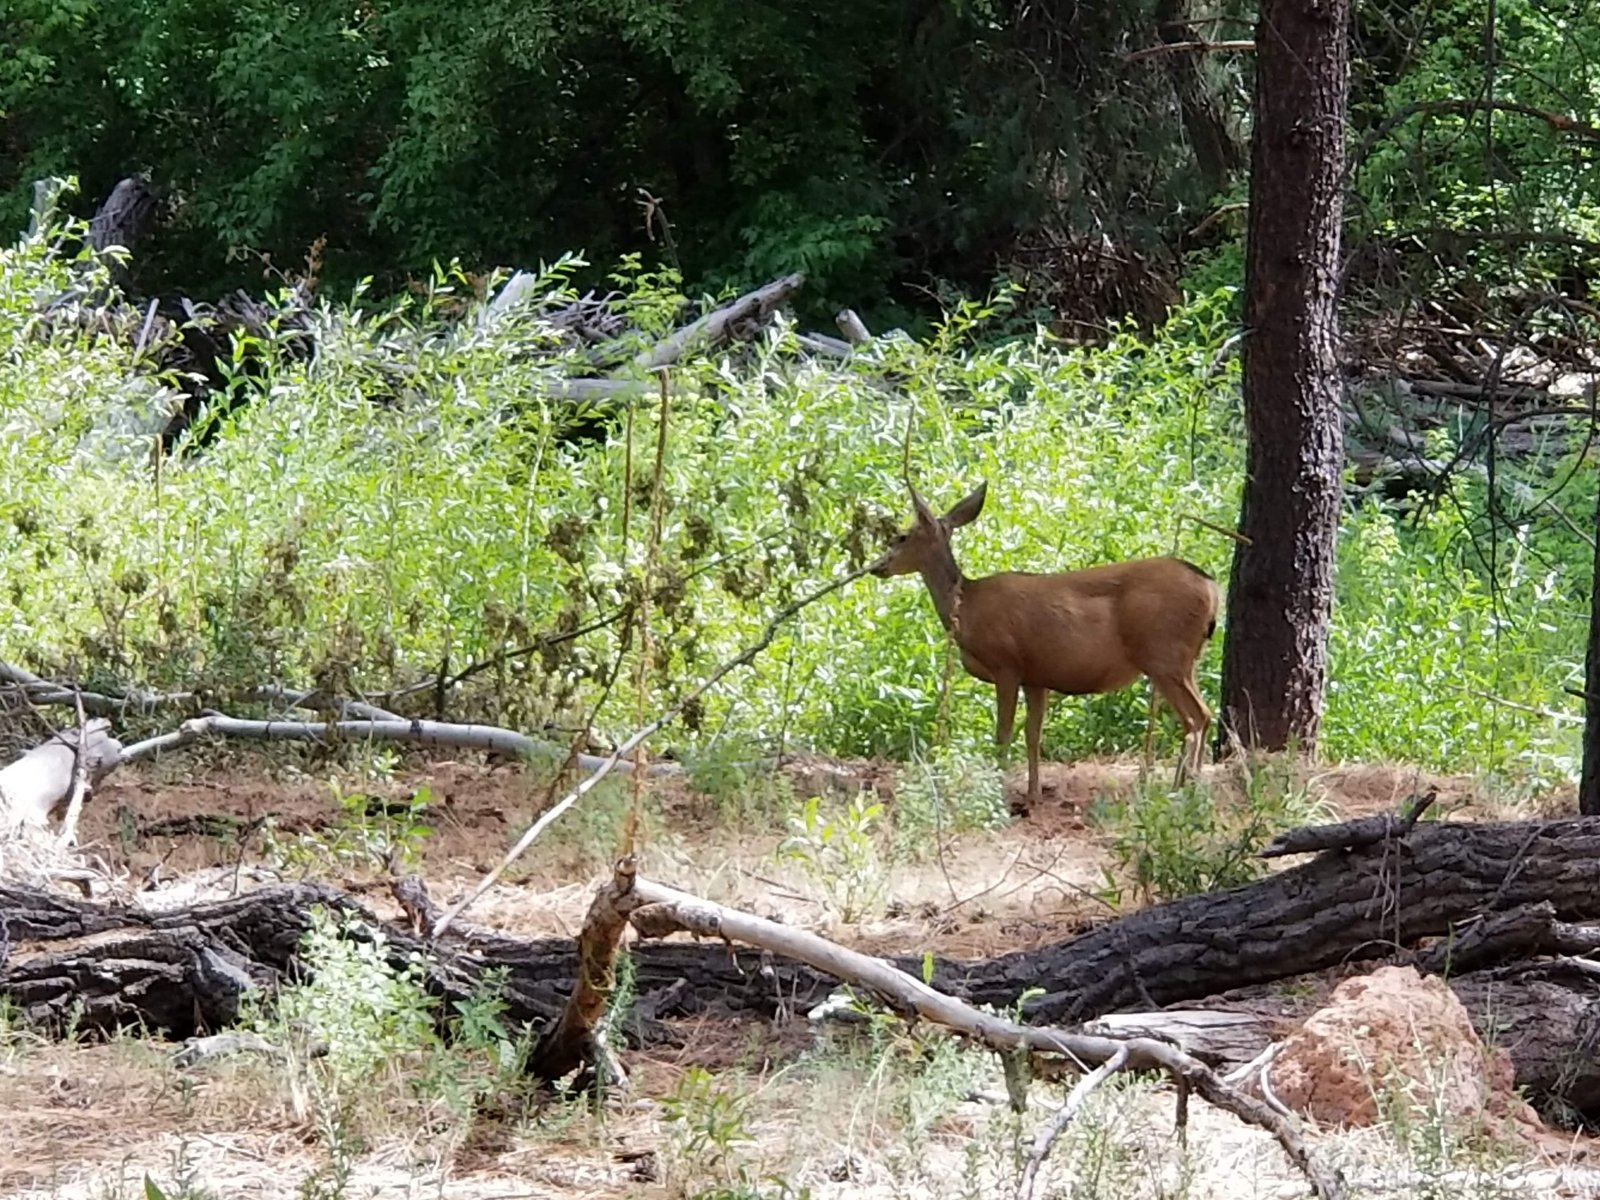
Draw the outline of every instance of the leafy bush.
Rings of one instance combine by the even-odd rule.
[[[1091,810],[1091,820],[1109,839],[1111,853],[1120,871],[1107,873],[1107,898],[1121,905],[1125,882],[1139,902],[1149,903],[1236,886],[1261,876],[1265,867],[1255,854],[1275,833],[1313,821],[1314,808],[1304,788],[1295,783],[1282,760],[1275,764],[1243,768],[1243,795],[1236,801],[1223,797],[1213,786],[1191,782],[1175,789],[1144,782],[1127,792],[1098,798]]]
[[[915,479],[934,505],[990,479],[989,507],[956,544],[965,570],[1055,569],[1172,550],[1225,577],[1232,544],[1182,519],[1188,514],[1227,526],[1236,516],[1243,458],[1236,376],[1213,365],[1232,324],[1228,291],[1194,300],[1154,339],[1121,330],[1099,348],[1065,346],[1044,333],[980,347],[974,336],[1005,312],[1005,302],[958,305],[926,341],[892,337],[846,362],[800,360],[787,325],[735,353],[686,360],[674,374],[664,477],[662,548],[650,582],[654,651],[636,695],[638,642],[616,618],[646,589],[642,525],[653,483],[635,478],[634,529],[622,529],[626,420],[590,443],[565,436],[570,414],[541,384],[557,339],[544,313],[570,298],[571,259],[548,268],[538,301],[489,327],[456,319],[467,280],[442,270],[426,293],[386,310],[320,304],[317,358],[300,362],[268,339],[211,446],[149,466],[150,437],[125,426],[127,409],[180,381],[151,381],[121,342],[91,324],[37,319],[38,299],[99,278],[92,263],[63,259],[43,235],[5,251],[0,271],[0,397],[0,526],[0,656],[93,681],[233,690],[271,679],[381,692],[435,676],[440,663],[498,662],[449,697],[452,714],[529,728],[586,721],[602,693],[611,697],[599,722],[613,727],[667,701],[754,639],[775,608],[871,558],[908,513],[901,473],[908,424]],[[1341,541],[1323,752],[1559,776],[1576,762],[1576,733],[1524,710],[1565,707],[1561,688],[1580,678],[1591,554],[1568,530],[1531,520],[1500,532],[1492,571],[1472,540],[1487,497],[1464,490],[1459,505],[1407,523],[1374,504],[1352,509]],[[671,734],[691,761],[701,744],[753,745],[776,736],[829,753],[906,757],[931,741],[943,701],[945,643],[919,581],[862,579],[801,612],[751,667],[695,705]],[[1144,735],[1145,694],[1139,689],[1053,704],[1044,753],[1060,758],[1135,749]],[[985,752],[993,734],[993,689],[954,670],[946,703],[951,750]],[[662,328],[683,301],[672,279],[620,265],[618,310],[645,328]],[[637,460],[657,436],[653,401],[631,417]],[[1200,662],[1201,690],[1216,697],[1220,637]],[[1177,750],[1177,728],[1163,723],[1162,752]]]
[[[1004,788],[1004,775],[990,750],[940,748],[926,756],[917,755],[899,774],[892,817],[896,853],[917,859],[927,854],[934,840],[957,833],[995,829],[1005,825],[1011,819]]]
[[[778,847],[777,856],[797,862],[843,921],[850,924],[872,915],[883,899],[887,882],[874,839],[884,806],[867,800],[868,792],[857,792],[840,811],[825,814],[820,797],[809,797],[789,823],[790,833]]]

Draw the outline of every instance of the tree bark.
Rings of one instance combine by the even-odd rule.
[[[1070,1024],[1127,1009],[1146,1010],[1209,999],[1233,990],[1387,956],[1435,936],[1452,938],[1454,955],[1416,961],[1424,970],[1446,961],[1453,985],[1488,1027],[1509,987],[1530,994],[1512,1051],[1521,1083],[1591,1111],[1600,1109],[1600,1060],[1590,1054],[1578,1065],[1538,1027],[1538,988],[1550,988],[1552,1021],[1560,1008],[1559,1028],[1600,1041],[1600,977],[1571,967],[1560,957],[1593,945],[1593,935],[1558,923],[1600,920],[1600,822],[1581,818],[1535,823],[1423,823],[1399,841],[1333,852],[1249,885],[1154,906],[1054,946],[977,961],[935,962],[932,985],[969,1001],[1009,1008],[1025,988],[1044,987],[1045,994],[1024,1006],[1028,1019]],[[0,886],[0,988],[34,1021],[59,1028],[79,1001],[81,1029],[108,1030],[141,1024],[179,1038],[215,1030],[231,1021],[244,992],[288,973],[314,905],[364,912],[335,889],[303,884],[262,889],[225,901],[163,914],[111,907],[24,888]],[[629,947],[639,997],[681,996],[684,1008],[793,1016],[821,1000],[837,983],[824,973],[783,958],[724,945],[646,941]],[[528,941],[479,930],[429,946],[403,929],[386,928],[391,960],[401,966],[414,952],[428,952],[430,989],[447,1001],[469,998],[492,968],[504,968],[507,1015],[517,1022],[553,1022],[563,1010],[580,962],[571,940]],[[1471,932],[1485,917],[1543,905],[1535,920],[1488,930],[1495,954],[1474,951]],[[920,978],[920,956],[890,960]],[[1468,956],[1485,969],[1462,974]]]
[[[1584,689],[1585,717],[1581,776],[1578,795],[1580,812],[1586,815],[1600,815],[1600,502],[1596,502],[1596,545],[1593,580],[1591,584],[1591,612],[1586,652]]]
[[[1247,466],[1240,530],[1251,541],[1235,545],[1223,658],[1219,751],[1231,732],[1247,747],[1313,749],[1320,726],[1343,456],[1337,373],[1337,292],[1347,84],[1349,0],[1264,0],[1259,14],[1245,303],[1248,334],[1243,347]]]

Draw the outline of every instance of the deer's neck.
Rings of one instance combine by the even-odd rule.
[[[947,552],[922,569],[921,573],[943,627],[959,639],[960,601],[966,581],[953,555]]]

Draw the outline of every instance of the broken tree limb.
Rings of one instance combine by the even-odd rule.
[[[1129,1054],[1124,1048],[1078,1080],[1051,1121],[1038,1132],[1028,1160],[1024,1168],[1017,1191],[1021,1200],[1031,1200],[1038,1173],[1054,1145],[1092,1093],[1106,1079],[1126,1066]]]
[[[46,679],[13,664],[0,661],[0,682],[15,690],[30,704],[40,706],[75,706],[80,703],[88,713],[98,716],[150,715],[171,708],[195,710],[201,708],[207,699],[197,691],[155,692],[134,688],[124,690],[121,695],[81,690],[72,685]],[[260,702],[315,709],[329,702],[343,716],[355,719],[403,721],[400,715],[361,700],[330,700],[315,689],[304,690],[264,684],[229,694],[232,700],[243,703]]]
[[[634,356],[626,373],[608,378],[573,378],[549,371],[538,377],[537,390],[543,395],[578,403],[603,403],[655,393],[656,383],[649,377],[692,352],[712,347],[736,337],[738,326],[765,323],[805,282],[804,274],[798,273],[776,279],[702,316]]]
[[[560,1015],[564,981],[572,978],[571,944],[564,940],[554,962],[546,962],[523,942],[520,955],[532,960],[520,966],[516,955],[491,960],[464,948],[429,955],[424,944],[401,929],[384,926],[366,909],[336,889],[314,884],[279,885],[168,913],[92,903],[49,892],[0,884],[0,907],[14,950],[0,969],[0,994],[11,998],[29,1023],[58,1033],[71,1021],[86,1032],[141,1028],[181,1039],[224,1027],[237,1019],[242,998],[255,988],[275,985],[297,965],[300,942],[318,908],[347,913],[384,932],[386,957],[398,970],[418,956],[425,962],[425,986],[446,1001],[464,1001],[482,993],[491,972],[503,966],[507,974],[500,993],[511,1021],[545,1023]]]
[[[1487,914],[1480,920],[1462,923],[1412,959],[1418,970],[1445,976],[1466,973],[1498,961],[1554,955],[1584,955],[1600,950],[1600,929],[1558,921],[1554,906],[1546,901]]]
[[[23,823],[40,829],[47,825],[52,812],[72,794],[80,760],[78,728],[72,728],[59,732],[0,771],[0,832]],[[110,734],[110,720],[97,718],[83,725],[83,764],[87,786],[92,788],[120,763],[123,755],[122,745]]]
[[[1406,949],[1489,912],[1549,901],[1562,922],[1600,921],[1600,819],[1569,818],[1534,822],[1424,822],[1412,829],[1398,851],[1392,843],[1325,852],[1310,861],[1247,885],[1154,905],[1057,946],[995,957],[940,985],[982,1000],[1006,1004],[1026,988],[1043,986],[1047,992],[1024,1005],[1029,1017],[1071,1023],[1123,1008],[1145,1008],[1194,1000],[1245,985],[1289,978]]]
[[[1267,858],[1333,849],[1347,849],[1366,846],[1407,835],[1425,810],[1434,803],[1438,792],[1430,788],[1426,793],[1411,797],[1404,809],[1398,814],[1380,814],[1332,824],[1299,827],[1277,835],[1257,856]]]
[[[486,892],[509,866],[517,860],[551,823],[566,811],[638,747],[734,670],[752,662],[758,654],[769,646],[781,625],[806,607],[866,574],[864,566],[818,588],[781,609],[771,618],[760,637],[735,656],[723,663],[697,685],[683,693],[676,702],[620,743],[592,774],[546,811],[526,830],[496,866],[483,876],[473,888],[444,913],[433,930],[433,937],[441,936],[460,913]]]
[[[57,854],[63,854],[75,843],[77,826],[84,804],[89,792],[91,774],[97,764],[91,758],[89,739],[91,734],[80,695],[75,706],[77,719],[75,730],[82,732],[72,742],[73,754],[72,783],[55,846]]]
[[[596,890],[578,940],[574,986],[559,1020],[541,1035],[530,1054],[527,1071],[536,1078],[553,1084],[586,1064],[598,1064],[610,1057],[600,1038],[601,1025],[615,988],[615,970],[617,953],[631,913],[642,904],[635,890],[636,860],[631,855],[617,862],[612,879]]]
[[[699,318],[640,355],[636,361],[639,368],[650,373],[675,363],[686,353],[719,343],[729,338],[735,326],[745,322],[764,322],[805,284],[804,273],[794,273],[772,281]]]
[[[161,693],[132,690],[120,697],[79,690],[67,685],[45,679],[11,663],[0,662],[0,681],[13,686],[32,703],[38,705],[73,705],[80,700],[88,713],[98,716],[120,716],[128,713],[149,714],[162,708],[196,705],[199,697],[193,692]]]
[[[858,347],[868,343],[873,339],[869,329],[859,316],[852,309],[846,308],[836,313],[835,322],[840,332],[850,345]]]
[[[344,720],[330,723],[280,720],[253,720],[213,714],[185,721],[178,730],[133,743],[122,751],[122,761],[134,761],[212,736],[292,741],[373,740],[488,751],[521,758],[558,757],[565,755],[564,748],[502,727],[397,718],[386,720]],[[573,758],[579,769],[594,770],[607,765],[608,758],[580,753]],[[673,763],[659,763],[646,768],[652,773],[669,773],[682,769]],[[623,765],[623,770],[632,770],[632,763]]]
[[[1139,1037],[1123,1040],[1072,1033],[1064,1029],[1023,1025],[980,1010],[925,983],[887,961],[852,951],[808,932],[724,907],[643,878],[634,878],[634,890],[647,906],[635,915],[648,927],[658,929],[667,921],[696,936],[743,942],[806,964],[876,996],[905,1017],[934,1022],[1006,1056],[1022,1049],[1032,1055],[1063,1060],[1080,1071],[1115,1061],[1124,1069],[1159,1071],[1181,1081],[1207,1101],[1272,1134],[1291,1161],[1306,1176],[1317,1196],[1330,1198],[1344,1195],[1339,1173],[1313,1160],[1298,1131],[1271,1108],[1229,1087],[1203,1063],[1169,1044]]]
[[[0,993],[10,993],[36,1020],[66,1014],[80,995],[85,1001],[84,1028],[164,1028],[179,1038],[195,1033],[193,1013],[220,1011],[228,999],[201,969],[196,947],[215,945],[274,971],[286,970],[315,905],[365,913],[359,904],[331,888],[273,885],[227,900],[158,913],[88,902],[42,889],[0,886],[0,909],[15,945],[36,941],[27,964],[0,971]],[[1341,939],[1339,927],[1306,922],[1283,909],[1284,894],[1303,894],[1307,905],[1343,905],[1371,884],[1348,861],[1339,877],[1323,880],[1309,864],[1225,894],[1227,911],[1246,917],[1276,911],[1291,923],[1277,930],[1264,920],[1248,919],[1231,944],[1214,935],[1206,946],[1181,943],[1170,960],[1151,957],[1150,942],[1216,911],[1214,896],[1177,901],[1151,926],[1143,913],[1063,943],[981,961],[935,960],[931,983],[968,1001],[1011,1009],[1025,988],[1080,982],[1098,970],[1127,971],[1131,960],[1107,968],[1103,947],[1120,943],[1134,953],[1153,1001],[1141,1001],[1134,986],[1119,1003],[1107,1004],[1122,988],[1100,988],[1084,999],[1083,1020],[1115,1009],[1200,1001],[1203,1008],[1258,1008],[1293,1020],[1273,982],[1318,969],[1300,965],[1330,957],[1321,939],[1334,938],[1329,967],[1384,951]],[[1600,1120],[1600,1056],[1573,1054],[1573,1047],[1600,1044],[1600,979],[1561,960],[1523,961],[1448,979],[1482,1035],[1509,1050],[1518,1085],[1553,1120],[1576,1111]],[[659,998],[654,1017],[699,1011],[767,1017],[806,1011],[835,990],[835,978],[803,962],[720,944],[704,945],[676,939],[636,943],[629,951],[637,993]],[[430,962],[429,988],[449,1000],[468,998],[488,972],[503,973],[507,1018],[519,1022],[556,1020],[578,969],[571,939],[526,940],[472,927],[430,944],[401,926],[388,928],[387,950],[398,965],[417,952]],[[1578,852],[1560,861],[1538,861],[1530,887],[1557,875],[1592,906],[1597,863]],[[1177,1039],[1192,1056],[1222,1062],[1254,1053],[1242,1026],[1212,1043],[1192,1021]],[[1170,1035],[1159,1024],[1165,1013],[1128,1015],[1121,1034],[1141,1025],[1151,1034]],[[1486,893],[1471,886],[1455,896],[1470,922]],[[904,956],[892,964],[921,976],[921,956]],[[1424,826],[1431,838],[1452,828],[1471,838],[1475,826]],[[1439,868],[1445,857],[1424,846],[1423,866]],[[1254,979],[1268,1002],[1239,994]],[[206,939],[186,944],[179,935],[192,928]],[[1276,963],[1258,952],[1274,947],[1285,961]],[[1383,853],[1375,848],[1350,854],[1351,861]],[[75,980],[92,979],[92,991],[80,994]],[[1574,908],[1570,899],[1555,905],[1559,915]],[[1140,920],[1129,938],[1116,930]],[[1267,1027],[1259,1040],[1283,1035]]]

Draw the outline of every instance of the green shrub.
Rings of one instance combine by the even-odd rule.
[[[38,322],[37,301],[99,268],[59,257],[38,237],[7,250],[0,262],[0,380],[0,529],[0,658],[109,683],[236,689],[267,680],[329,681],[374,692],[435,677],[441,664],[497,663],[449,696],[450,715],[527,727],[585,719],[615,671],[602,726],[632,724],[638,640],[612,619],[645,589],[644,523],[653,484],[636,472],[632,530],[622,529],[625,421],[593,445],[566,437],[571,410],[546,395],[536,373],[584,366],[572,357],[547,365],[558,335],[542,312],[571,298],[572,259],[549,267],[537,302],[484,329],[452,316],[470,281],[443,269],[423,294],[386,310],[322,303],[315,360],[292,359],[269,337],[211,446],[149,467],[150,438],[120,423],[162,386],[94,323]],[[777,607],[871,558],[909,514],[901,474],[909,423],[914,479],[935,505],[990,479],[990,503],[955,546],[966,571],[1061,569],[1173,549],[1225,578],[1233,544],[1182,519],[1184,513],[1229,526],[1237,515],[1243,457],[1235,359],[1217,353],[1234,328],[1230,289],[1193,300],[1153,338],[1117,330],[1102,347],[1066,346],[1043,333],[983,347],[977,336],[1004,313],[1001,303],[959,305],[926,341],[887,337],[849,361],[802,360],[787,325],[734,352],[685,360],[673,375],[659,563],[651,579],[653,646],[642,705],[652,711],[753,640]],[[1350,511],[1339,551],[1323,753],[1558,777],[1574,770],[1577,734],[1527,710],[1568,707],[1561,689],[1581,678],[1590,552],[1561,525],[1531,519],[1501,531],[1492,571],[1480,553],[1485,495],[1464,487],[1459,504],[1406,524],[1374,503]],[[756,662],[699,702],[669,734],[686,760],[716,740],[905,759],[932,739],[943,706],[952,751],[982,751],[993,737],[993,690],[956,668],[945,691],[945,642],[919,580],[867,577],[801,612]],[[1134,749],[1143,741],[1146,695],[1138,690],[1053,704],[1043,747],[1055,759]],[[671,281],[624,261],[615,275],[620,313],[647,328],[664,328],[683,301]],[[653,399],[632,417],[636,466],[657,436]],[[1200,687],[1215,703],[1221,638],[1200,660]],[[1176,726],[1162,722],[1161,752],[1177,751]],[[1577,462],[1577,486],[1593,494],[1593,468]],[[539,645],[538,635],[589,628],[590,632]]]
[[[1145,780],[1127,792],[1097,798],[1090,810],[1091,821],[1107,839],[1117,869],[1106,874],[1106,897],[1120,906],[1131,888],[1133,899],[1146,904],[1248,883],[1263,874],[1266,866],[1255,854],[1275,833],[1316,820],[1317,808],[1304,788],[1293,780],[1285,763],[1243,767],[1243,795],[1234,802],[1209,785],[1192,781],[1176,789]]]

